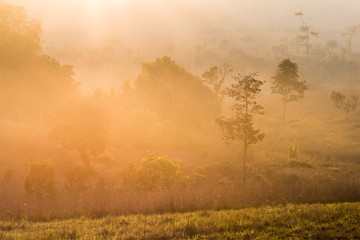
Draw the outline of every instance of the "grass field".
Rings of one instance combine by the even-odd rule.
[[[0,221],[0,239],[124,239],[360,239],[360,203],[339,203],[335,204],[289,205],[283,206],[250,208],[238,210],[207,211],[157,215],[147,215],[111,216],[100,218],[83,217],[76,219],[34,222],[25,218],[20,220],[6,221]]]

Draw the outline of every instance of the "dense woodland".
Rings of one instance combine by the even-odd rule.
[[[182,47],[169,44],[163,54],[147,60],[140,50],[127,49],[115,38],[109,40],[101,49],[81,50],[65,45],[56,49],[45,50],[41,23],[28,15],[25,9],[0,1],[0,216],[11,218],[27,215],[33,217],[63,217],[86,214],[105,215],[111,213],[152,213],[210,209],[223,209],[284,203],[302,203],[356,201],[360,200],[360,112],[357,106],[360,87],[360,54],[351,43],[360,31],[359,25],[344,26],[340,41],[325,39],[306,22],[306,13],[296,12],[293,18],[299,18],[299,25],[294,27],[296,35],[283,38],[269,49],[267,54],[252,50],[256,40],[250,36],[243,36],[236,39],[215,39],[195,44],[185,59],[176,54]],[[116,75],[116,69],[121,69],[124,75],[113,87],[84,90],[78,80],[76,66],[91,73],[106,71],[108,75]],[[311,44],[317,38],[321,39],[321,44]]]

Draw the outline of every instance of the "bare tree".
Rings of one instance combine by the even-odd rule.
[[[299,29],[301,33],[300,35],[297,35],[297,37],[302,45],[305,46],[306,51],[306,55],[307,63],[308,63],[309,54],[309,50],[311,46],[310,42],[310,38],[313,37],[318,37],[319,33],[318,32],[310,31],[310,28],[306,22],[304,21],[302,12],[296,12],[295,15],[296,16],[300,17],[301,20],[303,25],[299,28]]]

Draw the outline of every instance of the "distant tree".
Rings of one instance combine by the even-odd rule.
[[[64,148],[68,150],[77,150],[80,154],[82,162],[86,168],[90,168],[91,164],[91,158],[100,156],[100,154],[104,153],[106,148],[106,143],[107,127],[109,123],[108,115],[104,109],[87,99],[83,99],[82,101],[70,103],[65,105],[56,112],[54,123],[50,133],[50,137]]]
[[[303,25],[299,28],[301,34],[297,36],[297,37],[303,46],[305,46],[306,52],[306,58],[308,64],[309,53],[309,50],[311,46],[310,42],[310,38],[313,37],[318,37],[319,33],[318,32],[310,31],[310,28],[304,20],[303,17],[303,13],[301,12],[297,12],[296,11],[295,16],[298,16],[301,20]]]
[[[243,184],[246,185],[246,171],[245,167],[247,156],[248,146],[251,144],[255,144],[260,141],[262,141],[265,135],[257,129],[254,129],[254,117],[259,114],[262,114],[263,107],[258,104],[256,100],[261,91],[260,87],[264,84],[264,82],[256,79],[258,74],[253,73],[244,76],[238,75],[233,77],[236,82],[226,89],[226,95],[234,100],[232,108],[232,116],[229,118],[222,117],[216,120],[216,121],[223,133],[226,141],[230,143],[236,140],[241,140],[243,143]]]
[[[333,91],[330,96],[331,101],[334,103],[335,107],[340,109],[344,111],[346,114],[346,120],[348,120],[348,113],[351,112],[355,111],[356,109],[359,98],[358,97],[353,95],[349,98],[345,98],[347,97],[343,94],[339,92],[335,91]]]
[[[34,162],[29,165],[29,171],[26,176],[24,182],[25,189],[28,194],[32,195],[32,194],[36,195],[40,199],[44,199],[51,198],[55,197],[56,193],[53,164],[49,162]]]
[[[141,72],[135,82],[135,89],[142,102],[143,106],[153,111],[162,119],[172,121],[181,126],[198,126],[217,114],[218,108],[215,94],[204,84],[202,80],[175,63],[172,59],[166,56],[158,59],[152,62],[143,63]]]
[[[166,156],[157,156],[154,154],[147,154],[146,158],[143,158],[140,164],[129,164],[122,172],[122,183],[118,190],[143,190],[147,191],[156,190],[169,190],[174,187],[180,187],[185,186],[189,183],[189,179],[185,174],[180,171],[180,166]]]
[[[23,7],[12,6],[0,0],[0,74],[1,78],[0,85],[0,116],[23,121],[32,121],[36,120],[42,123],[44,112],[52,110],[53,107],[63,103],[79,93],[78,85],[74,81],[73,77],[74,73],[72,67],[67,65],[62,65],[55,59],[45,54],[42,45],[42,31],[40,21],[30,18]]]
[[[306,81],[299,80],[298,71],[298,67],[296,63],[294,63],[289,59],[283,59],[279,64],[276,73],[272,78],[273,79],[271,88],[273,93],[282,95],[283,107],[283,124],[285,124],[286,107],[288,102],[296,101],[304,97],[304,93],[308,88]]]
[[[352,42],[354,35],[360,32],[360,24],[356,25],[347,26],[341,34],[341,36],[345,38],[347,47],[346,51],[348,60],[351,59],[352,51]]]
[[[224,96],[223,85],[225,81],[228,76],[233,70],[230,65],[226,64],[224,64],[219,68],[216,66],[211,67],[209,70],[205,71],[202,75],[202,77],[207,85],[209,85],[212,90],[216,95],[220,102],[223,100]]]

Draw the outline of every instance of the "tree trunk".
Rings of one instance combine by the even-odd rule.
[[[306,61],[308,65],[309,48],[309,43],[307,38],[306,45]]]
[[[284,100],[283,113],[283,125],[285,125],[286,119],[285,120],[286,116],[286,108],[287,102],[288,101]]]
[[[346,60],[350,61],[351,59],[352,52],[351,54],[352,50],[352,34],[349,38],[348,49],[348,59]]]
[[[348,111],[346,111],[346,120],[348,120]]]
[[[246,141],[244,141],[244,145],[243,160],[243,186],[246,187],[246,167],[247,151],[247,146]]]
[[[172,120],[175,124],[175,104],[174,91],[174,87],[172,84]]]

